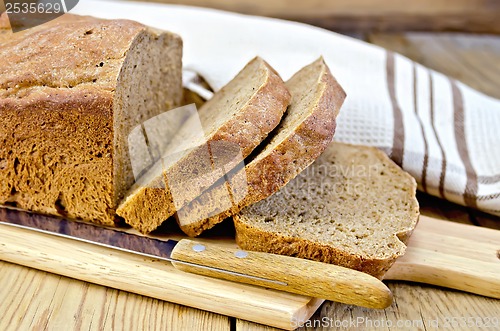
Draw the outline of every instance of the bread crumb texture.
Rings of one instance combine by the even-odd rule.
[[[310,259],[340,265],[365,272],[381,279],[399,255],[405,254],[405,244],[418,221],[419,209],[416,193],[416,183],[414,179],[395,164],[382,152],[375,148],[336,143],[332,143],[322,155],[307,169],[274,195],[242,210],[240,214],[234,216],[237,243],[244,249],[262,251]]]
[[[177,212],[177,220],[182,230],[190,236],[196,236],[238,212],[243,208],[261,200],[271,195],[277,191],[306,168],[322,153],[332,140],[335,133],[336,117],[345,98],[345,93],[333,76],[323,59],[319,59],[299,70],[292,78],[287,81],[286,85],[292,96],[292,102],[277,128],[271,132],[260,146],[245,160],[246,166],[234,175],[230,176],[226,183],[220,183],[207,190],[198,198]],[[231,201],[225,198],[229,191],[231,195]]]
[[[128,153],[127,137],[131,129],[145,120],[178,105],[182,97],[181,76],[182,41],[177,35],[150,30],[142,24],[125,20],[105,20],[68,14],[45,24],[14,34],[9,30],[3,13],[0,22],[0,115],[2,119],[0,130],[0,203],[42,213],[86,220],[101,224],[114,225],[116,205],[134,180]]]
[[[222,174],[221,169],[228,171],[238,163],[232,165],[231,159],[243,160],[258,146],[279,123],[289,104],[291,96],[280,76],[259,56],[252,60],[230,81],[181,126],[167,145],[161,165],[157,165],[134,185],[118,208],[117,213],[124,218],[126,222],[143,233],[147,233],[154,230],[183,206],[187,204],[213,185],[219,180]],[[163,192],[151,188],[151,183],[157,183],[164,181]],[[150,196],[154,196],[154,202],[149,203]]]

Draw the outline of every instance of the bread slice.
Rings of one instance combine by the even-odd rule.
[[[320,58],[295,74],[286,84],[292,96],[292,103],[279,126],[271,135],[261,149],[253,155],[246,166],[237,173],[206,191],[199,197],[188,205],[177,212],[177,221],[183,231],[190,236],[196,236],[237,212],[244,207],[268,197],[277,191],[313,162],[324,150],[332,140],[335,129],[336,117],[345,98],[345,93],[341,87],[336,81],[322,58]]]
[[[416,196],[416,182],[411,176],[402,170],[382,152],[374,148],[336,143],[332,143],[324,153],[305,171],[276,194],[269,198],[244,209],[233,218],[236,229],[236,242],[242,249],[261,251],[298,257],[339,265],[368,273],[380,279],[400,255],[404,254],[407,241],[418,221],[419,208]]]
[[[36,212],[86,220],[101,224],[114,225],[116,207],[135,180],[129,155],[128,136],[132,129],[141,123],[179,105],[182,98],[182,40],[175,34],[154,30],[136,22],[125,20],[107,20],[66,14],[54,20],[21,32],[12,33],[4,12],[0,17],[0,113],[2,120],[0,129],[0,204],[11,205]]]
[[[241,159],[248,156],[267,136],[279,123],[290,102],[290,95],[279,75],[261,58],[256,57],[230,82],[201,107],[198,113],[188,119],[176,134],[160,161],[142,178],[134,186],[117,210],[117,214],[123,217],[127,223],[145,234],[155,229],[178,209],[198,196],[217,181],[223,174],[217,169],[213,169],[214,155],[223,156],[225,152],[217,142],[221,141],[236,148]]]

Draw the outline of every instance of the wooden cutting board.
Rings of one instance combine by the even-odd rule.
[[[297,322],[308,320],[321,304],[323,300],[200,276],[179,271],[168,263],[72,240],[0,224],[0,259],[10,262],[105,286],[255,322],[285,329],[292,329]],[[410,240],[406,255],[399,259],[387,274],[386,279],[415,281],[458,289],[500,299],[500,231],[443,221],[423,216]],[[198,239],[202,242],[215,242],[219,245],[237,247],[232,236],[214,236]],[[179,239],[183,236],[170,234],[154,237]],[[46,216],[24,213],[23,217],[46,218]],[[0,221],[12,213],[4,213],[0,208]]]

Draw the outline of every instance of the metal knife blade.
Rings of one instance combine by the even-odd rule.
[[[173,249],[178,242],[174,240],[160,240],[152,238],[128,233],[115,229],[83,222],[70,220],[37,214],[19,210],[1,208],[0,211],[0,223],[3,224],[23,228],[56,236],[93,244],[149,257],[158,258],[171,261],[171,253]]]
[[[171,255],[178,241],[170,239],[165,240],[161,240],[136,234],[132,234],[116,229],[75,220],[70,220],[38,214],[34,214],[29,212],[17,209],[4,209],[0,208],[0,224],[26,229],[55,236],[92,244],[150,258],[190,265],[198,268],[207,269],[211,269],[220,273],[225,273],[237,276],[251,278],[265,282],[281,284],[286,286],[286,283],[264,278],[231,271],[173,259]]]

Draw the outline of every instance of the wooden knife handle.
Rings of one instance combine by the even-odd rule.
[[[230,249],[204,243],[203,244],[183,238],[174,248],[171,257],[176,260],[173,264],[177,269],[192,273],[280,290],[364,307],[382,309],[388,307],[392,302],[392,294],[388,287],[378,279],[365,273],[334,265],[302,259],[266,253]]]

